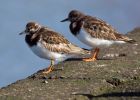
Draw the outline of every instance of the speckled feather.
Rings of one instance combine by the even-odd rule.
[[[65,38],[63,36],[47,27],[43,27],[43,25],[40,30],[33,34],[26,35],[26,38],[25,39],[27,43],[30,47],[38,44],[36,43],[40,41],[40,44],[41,42],[43,46],[44,44],[44,47],[48,49],[49,51],[61,53],[74,54],[82,54],[89,53],[89,51],[87,50],[83,50],[85,49],[80,48],[77,46],[71,43]],[[26,28],[27,27],[33,27],[34,24],[27,24]]]
[[[83,23],[82,28],[93,37],[95,37],[101,39],[109,40],[120,41],[126,41],[126,42],[130,40],[133,40],[129,38],[128,37],[123,35],[118,32],[110,25],[104,21],[100,19],[98,19],[94,17],[89,16],[85,16],[84,19]]]
[[[40,39],[42,40],[39,40],[43,42],[41,43],[49,50],[55,52],[59,52],[71,54],[75,54],[73,53],[78,54],[83,53],[83,54],[87,52],[87,51],[82,49],[75,45],[71,43],[61,35],[60,34],[55,32],[51,30],[46,27],[43,32],[40,32],[41,37]]]
[[[77,35],[80,31],[82,29],[90,35],[91,37],[101,39],[107,40],[120,41],[130,42],[134,42],[134,40],[129,38],[129,37],[126,36],[121,34],[118,32],[110,25],[104,21],[95,17],[94,17],[87,15],[84,14],[78,11],[74,10],[70,12],[69,15],[69,19],[71,19],[70,22],[71,20],[70,28],[71,32],[75,35]]]

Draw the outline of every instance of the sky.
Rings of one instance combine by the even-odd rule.
[[[60,21],[65,18],[66,18],[69,12],[74,9],[79,10],[84,13],[93,16],[100,18],[104,20],[110,24],[116,29],[123,34],[124,34],[130,31],[135,28],[140,26],[140,0],[0,0],[0,31],[1,29],[0,35],[1,33],[0,40],[0,87],[2,87],[14,82],[20,79],[23,79],[36,72],[37,71],[46,67],[49,65],[49,61],[47,60],[42,59],[38,57],[34,54],[32,52],[28,47],[24,40],[25,36],[19,36],[18,34],[24,30],[25,29],[25,25],[30,21],[34,21],[39,23],[42,25],[47,26],[51,28],[65,36],[67,39],[73,43],[79,45],[77,46],[88,48],[87,46],[83,44],[74,37],[70,32],[68,26],[69,28],[69,23],[61,23]]]

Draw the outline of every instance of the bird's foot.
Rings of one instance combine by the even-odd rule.
[[[96,61],[98,59],[96,58],[83,58],[82,60],[86,62]]]
[[[55,69],[51,66],[46,70],[42,72],[42,73],[46,75],[53,71]]]

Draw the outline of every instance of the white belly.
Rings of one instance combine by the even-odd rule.
[[[88,34],[82,29],[81,30],[79,34],[77,34],[77,38],[82,42],[88,45],[88,46],[95,47],[100,47],[109,46],[114,43],[126,43],[123,41],[118,41],[108,40],[100,39],[92,37]]]
[[[52,52],[50,51],[46,48],[40,43],[39,43],[35,46],[30,47],[31,49],[34,53],[35,54],[41,58],[47,59],[51,60],[49,59],[59,60],[57,61],[62,61],[68,58],[68,55],[64,54],[61,54],[56,52]]]

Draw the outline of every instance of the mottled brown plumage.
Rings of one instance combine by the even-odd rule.
[[[79,11],[75,10],[72,10],[69,14],[67,19],[62,21],[62,22],[68,20],[72,21],[71,22],[70,27],[71,32],[75,35],[77,35],[81,29],[83,29],[88,33],[86,34],[90,34],[93,37],[100,39],[110,40],[117,41],[123,41],[128,42],[133,40],[127,37],[128,36],[123,35],[118,32],[110,25],[104,21],[98,18],[87,15],[84,14]]]
[[[93,17],[85,15],[83,19],[83,23],[82,28],[93,37],[106,40],[121,41],[123,41],[128,42],[133,40],[124,35],[119,33],[120,32],[118,32],[110,25],[104,21],[100,19]]]
[[[121,34],[117,31],[110,25],[104,21],[95,17],[94,17],[87,15],[86,15],[81,12],[76,10],[72,10],[68,15],[68,18],[65,19],[60,22],[69,21],[70,21],[70,25],[69,27],[72,34],[76,36],[79,40],[88,45],[94,47],[94,46],[98,48],[95,49],[94,61],[95,60],[99,51],[99,47],[109,46],[110,45],[116,43],[123,43],[127,42],[129,43],[133,43],[136,41],[132,39],[122,34]]]
[[[39,30],[36,32],[32,34],[26,35],[26,41],[29,45],[30,46],[36,45],[38,41],[42,41],[41,42],[44,46],[45,47],[49,50],[53,52],[58,52],[62,53],[75,54],[73,53],[78,54],[78,53],[81,54],[86,52],[84,51],[88,52],[87,51],[82,49],[75,45],[71,43],[63,36],[56,32],[52,30],[47,27],[41,27],[40,30]],[[27,27],[34,27],[32,26],[36,24],[31,24],[34,22],[27,24]]]
[[[43,73],[46,74],[47,74],[53,70],[54,61],[59,60],[57,61],[61,61],[78,56],[78,57],[84,55],[90,54],[90,51],[83,49],[71,43],[65,38],[60,34],[59,33],[54,31],[47,27],[42,26],[35,22],[31,22],[27,23],[25,31],[19,34],[26,34],[25,39],[26,42],[33,52],[38,56],[42,58],[51,60],[51,64],[47,71]]]
[[[87,52],[88,51],[84,50],[75,45],[71,43],[61,35],[60,34],[55,32],[56,31],[49,30],[51,29],[46,28],[46,29],[43,30],[45,31],[40,32],[40,36],[42,37],[41,39],[43,40],[41,40],[43,45],[51,51],[56,52],[65,53],[72,54],[76,53],[74,54],[79,54],[77,53],[81,54],[83,53],[84,55],[85,51]]]

